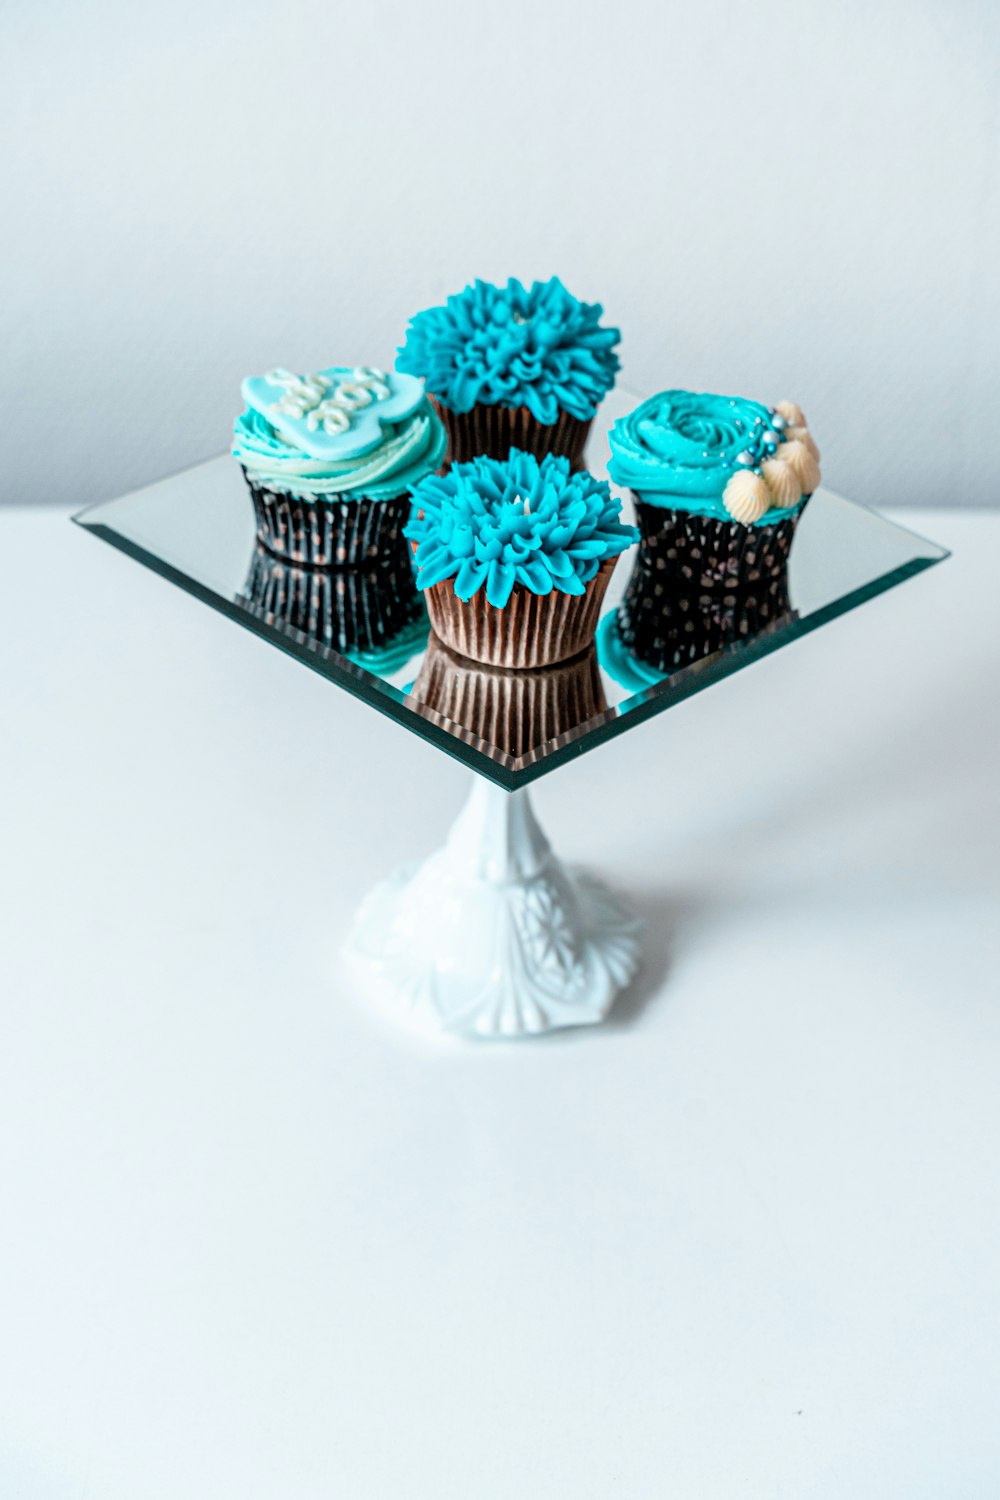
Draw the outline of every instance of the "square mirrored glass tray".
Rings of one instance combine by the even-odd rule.
[[[76,516],[78,523],[511,792],[909,578],[947,556],[945,550],[869,510],[822,488],[812,497],[796,529],[788,569],[788,595],[771,611],[728,609],[714,599],[692,617],[668,619],[655,668],[624,647],[615,614],[635,559],[635,549],[620,559],[607,593],[594,651],[569,664],[534,672],[502,672],[456,658],[431,637],[421,597],[406,565],[325,572],[289,567],[257,545],[250,497],[237,462],[225,455]],[[640,398],[618,390],[603,404],[588,444],[588,466],[604,476],[609,424]],[[624,496],[625,519],[631,519],[631,500]]]

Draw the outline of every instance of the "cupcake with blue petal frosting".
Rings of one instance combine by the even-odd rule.
[[[413,489],[413,514],[405,533],[414,546],[418,586],[423,589],[434,632],[449,648],[474,661],[512,668],[540,667],[565,660],[584,650],[592,642],[603,597],[618,556],[638,539],[638,531],[620,521],[620,505],[607,484],[582,471],[573,472],[568,458],[548,455],[542,459],[515,449],[503,461],[485,457],[453,465],[446,474],[427,477]]]
[[[245,409],[235,423],[232,451],[244,470],[254,505],[258,539],[272,554],[303,567],[353,566],[406,556],[401,532],[409,513],[409,488],[442,464],[447,438],[417,378],[362,366],[334,367],[302,376],[281,368],[242,383]]]
[[[441,306],[427,309],[413,317],[397,360],[397,369],[423,379],[448,432],[450,462],[466,462],[481,454],[504,459],[513,446],[541,457],[550,452],[568,457],[574,468],[582,468],[584,450],[593,417],[602,399],[612,387],[620,364],[614,350],[620,339],[619,329],[601,326],[602,306],[578,301],[556,277],[527,287],[512,277],[503,288],[478,280]]]
[[[772,408],[749,399],[672,390],[650,397],[611,428],[609,473],[614,483],[632,490],[642,539],[633,573],[619,610],[619,623],[626,643],[640,650],[647,635],[662,626],[660,598],[673,618],[711,617],[714,606],[703,603],[720,597],[737,618],[766,622],[787,611],[787,567],[795,528],[807,500],[820,482],[819,453],[800,407],[786,400]]]

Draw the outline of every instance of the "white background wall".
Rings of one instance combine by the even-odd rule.
[[[119,493],[225,448],[242,375],[278,362],[307,369],[338,361],[390,362],[409,314],[478,276],[561,276],[576,294],[600,301],[624,333],[624,378],[636,389],[683,385],[801,401],[822,444],[827,483],[866,502],[991,503],[1000,498],[994,411],[1000,384],[1000,205],[997,100],[1000,89],[1000,6],[993,0],[615,1],[433,0],[362,3],[175,0],[157,7],[126,0],[6,0],[0,9],[0,200],[4,208],[0,383],[6,436],[3,500],[82,503]]]

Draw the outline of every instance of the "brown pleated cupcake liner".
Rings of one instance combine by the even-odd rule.
[[[412,693],[415,698],[476,737],[514,757],[520,757],[588,721],[608,707],[594,647],[572,661],[547,668],[520,670],[485,666],[455,655],[432,634]]]
[[[377,562],[398,561],[407,554],[402,532],[410,514],[410,498],[408,494],[381,501],[351,499],[336,495],[306,499],[259,485],[246,475],[254,507],[258,540],[262,546],[279,558],[304,567],[353,567]]]
[[[517,583],[505,608],[497,609],[488,602],[483,588],[468,601],[461,601],[454,592],[453,579],[446,579],[424,591],[433,630],[446,646],[472,661],[519,670],[553,665],[582,653],[593,641],[604,595],[618,557],[607,559],[581,595],[570,595],[555,591],[539,596]]]
[[[499,405],[478,404],[466,413],[455,412],[430,397],[448,435],[447,463],[466,462],[482,454],[495,459],[506,459],[512,447],[529,452],[540,459],[549,454],[566,456],[573,470],[582,470],[585,466],[584,452],[593,419],[582,421],[563,411],[552,426],[543,424],[525,407],[512,408]]]
[[[401,564],[329,570],[295,567],[258,546],[254,550],[241,600],[271,624],[293,628],[319,643],[343,653],[376,651],[389,644],[408,626],[424,616],[424,604],[405,554]]]

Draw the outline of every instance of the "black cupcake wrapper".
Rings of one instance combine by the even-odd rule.
[[[656,670],[666,672],[677,670],[737,642],[749,639],[793,614],[786,590],[760,597],[729,594],[690,596],[675,594],[657,598],[656,589],[663,587],[654,581],[640,598],[633,597],[619,606],[617,622],[620,637],[634,656]]]
[[[257,484],[244,470],[254,507],[258,541],[268,552],[294,565],[317,568],[328,567],[354,567],[380,563],[400,563],[408,554],[402,531],[409,518],[411,501],[408,494],[381,501],[350,498],[334,495],[311,500]]]
[[[585,468],[584,452],[593,419],[581,420],[561,411],[555,423],[550,425],[543,424],[525,407],[512,408],[496,404],[478,404],[466,413],[454,412],[431,396],[434,407],[446,430],[448,438],[447,463],[467,462],[481,454],[496,459],[506,459],[512,447],[531,453],[540,459],[550,454],[568,457],[574,471]]]
[[[423,598],[415,586],[408,558],[404,556],[401,566],[392,564],[361,569],[328,570],[295,567],[259,546],[254,549],[241,600],[271,624],[294,629],[320,643],[342,653],[375,651],[387,646],[408,626],[425,616]]]
[[[788,561],[799,514],[767,526],[748,527],[651,505],[634,495],[641,539],[630,578],[617,612],[617,625],[622,642],[642,661],[661,671],[677,670],[736,641],[749,638],[789,614]]]

